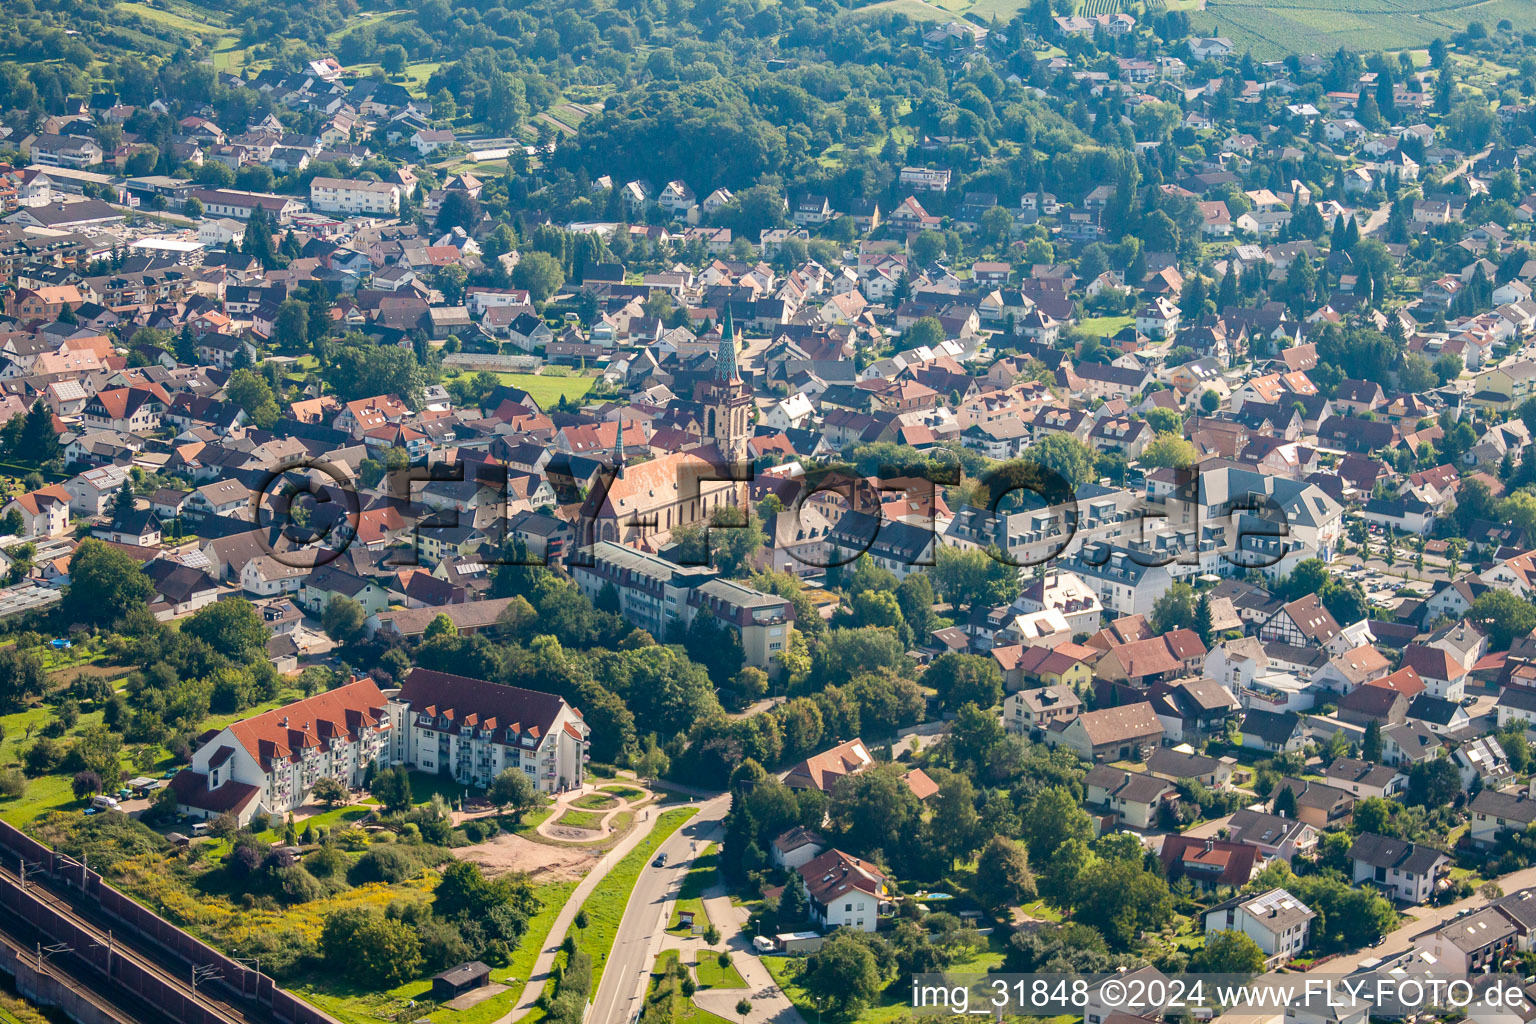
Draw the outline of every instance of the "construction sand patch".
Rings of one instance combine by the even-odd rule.
[[[526,872],[536,881],[578,880],[586,875],[599,857],[598,852],[576,847],[558,847],[534,842],[517,835],[504,834],[479,845],[456,848],[452,851],[456,858],[476,863],[490,876],[511,872]]]

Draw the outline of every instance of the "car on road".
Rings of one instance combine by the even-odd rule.
[[[666,866],[668,858],[666,853],[664,852],[658,854],[652,864],[657,867],[662,867]]]

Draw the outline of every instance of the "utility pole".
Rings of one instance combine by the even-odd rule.
[[[197,988],[199,981],[223,980],[223,976],[219,971],[218,965],[210,964],[211,965],[198,966],[194,965],[191,969],[191,986],[193,997],[197,996]]]

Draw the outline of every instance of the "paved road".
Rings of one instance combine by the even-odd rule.
[[[591,892],[613,867],[651,832],[662,812],[654,806],[642,810],[634,828],[597,862],[569,897],[554,922],[516,1005],[494,1024],[513,1024],[531,1012],[551,975],[557,954],[577,912]]]
[[[652,966],[663,941],[671,903],[694,858],[712,841],[718,841],[721,823],[729,807],[729,796],[723,794],[701,802],[700,812],[662,844],[658,852],[667,854],[667,865],[658,868],[653,861],[642,870],[628,903],[598,987],[588,1020],[605,1024],[627,1024],[639,1012]]]
[[[1411,907],[1406,911],[1409,919],[1400,927],[1387,935],[1379,946],[1360,950],[1328,962],[1319,969],[1322,973],[1335,974],[1347,973],[1358,967],[1362,961],[1402,952],[1415,944],[1414,940],[1459,915],[1482,906],[1489,901],[1478,893],[1465,899],[1442,907]],[[1536,866],[1513,872],[1495,879],[1505,894],[1536,885]]]

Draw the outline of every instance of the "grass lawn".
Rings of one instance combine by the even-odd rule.
[[[440,793],[451,805],[462,798],[472,788],[459,783],[449,775],[436,773],[410,772],[410,780],[413,803],[423,803],[428,801],[434,793]]]
[[[611,793],[619,799],[628,800],[633,800],[643,796],[645,791],[634,787],[617,784],[611,784],[600,787],[603,792]]]
[[[369,815],[376,807],[360,804],[351,804],[328,809],[295,822],[295,830],[302,834],[305,828],[312,825],[317,828],[333,829],[338,827],[346,828],[358,822]],[[260,834],[261,841],[269,843],[280,843],[283,839],[285,829],[270,829]]]
[[[675,1024],[720,1024],[724,1019],[698,1007],[678,989],[675,978],[675,971],[678,961],[678,951],[668,950],[658,955],[645,998],[647,1007],[659,1003],[670,1002],[669,1010],[662,1010],[659,1006],[655,1012],[646,1014],[646,1019],[661,1019],[671,1021]]]
[[[650,861],[658,847],[697,812],[697,808],[678,808],[664,813],[649,834],[605,876],[588,897],[582,907],[588,926],[577,933],[577,945],[591,956],[593,965],[592,991],[596,992],[628,901],[641,871]]]
[[[1059,922],[1063,919],[1061,913],[1046,905],[1043,900],[1037,900],[1032,903],[1024,905],[1022,909],[1029,916],[1036,919]]]
[[[761,961],[784,993],[808,1021],[817,1016],[815,1002],[806,990],[797,983],[796,977],[804,957],[764,956]],[[895,992],[883,994],[880,1002],[867,1008],[854,1018],[858,1024],[889,1024],[909,1018],[912,1012],[910,992],[903,992],[899,988]],[[956,975],[983,974],[997,970],[1005,960],[1006,953],[1002,939],[995,935],[988,937],[988,947],[968,960],[958,962],[947,969],[947,973]]]
[[[595,792],[581,797],[571,802],[571,806],[587,810],[607,810],[617,805],[619,801],[617,797],[607,793]]]
[[[1134,323],[1134,317],[1129,316],[1088,317],[1080,321],[1078,326],[1082,330],[1092,335],[1105,337],[1112,336],[1128,326]]]
[[[713,951],[701,950],[695,965],[695,973],[700,988],[746,989],[748,985],[738,970],[728,960],[723,968],[719,961],[719,955]]]
[[[557,820],[556,824],[570,827],[598,831],[601,827],[601,822],[604,815],[598,812],[575,810],[566,810]]]
[[[683,932],[688,931],[680,923],[682,913],[692,911],[694,926],[702,929],[708,927],[709,919],[702,901],[702,894],[715,882],[719,861],[719,846],[711,843],[695,861],[680,887],[678,899],[675,903],[668,930]]]
[[[503,383],[527,391],[542,408],[547,410],[557,404],[562,396],[573,402],[585,396],[595,382],[595,378],[578,376],[566,377],[503,372],[496,374]]]

